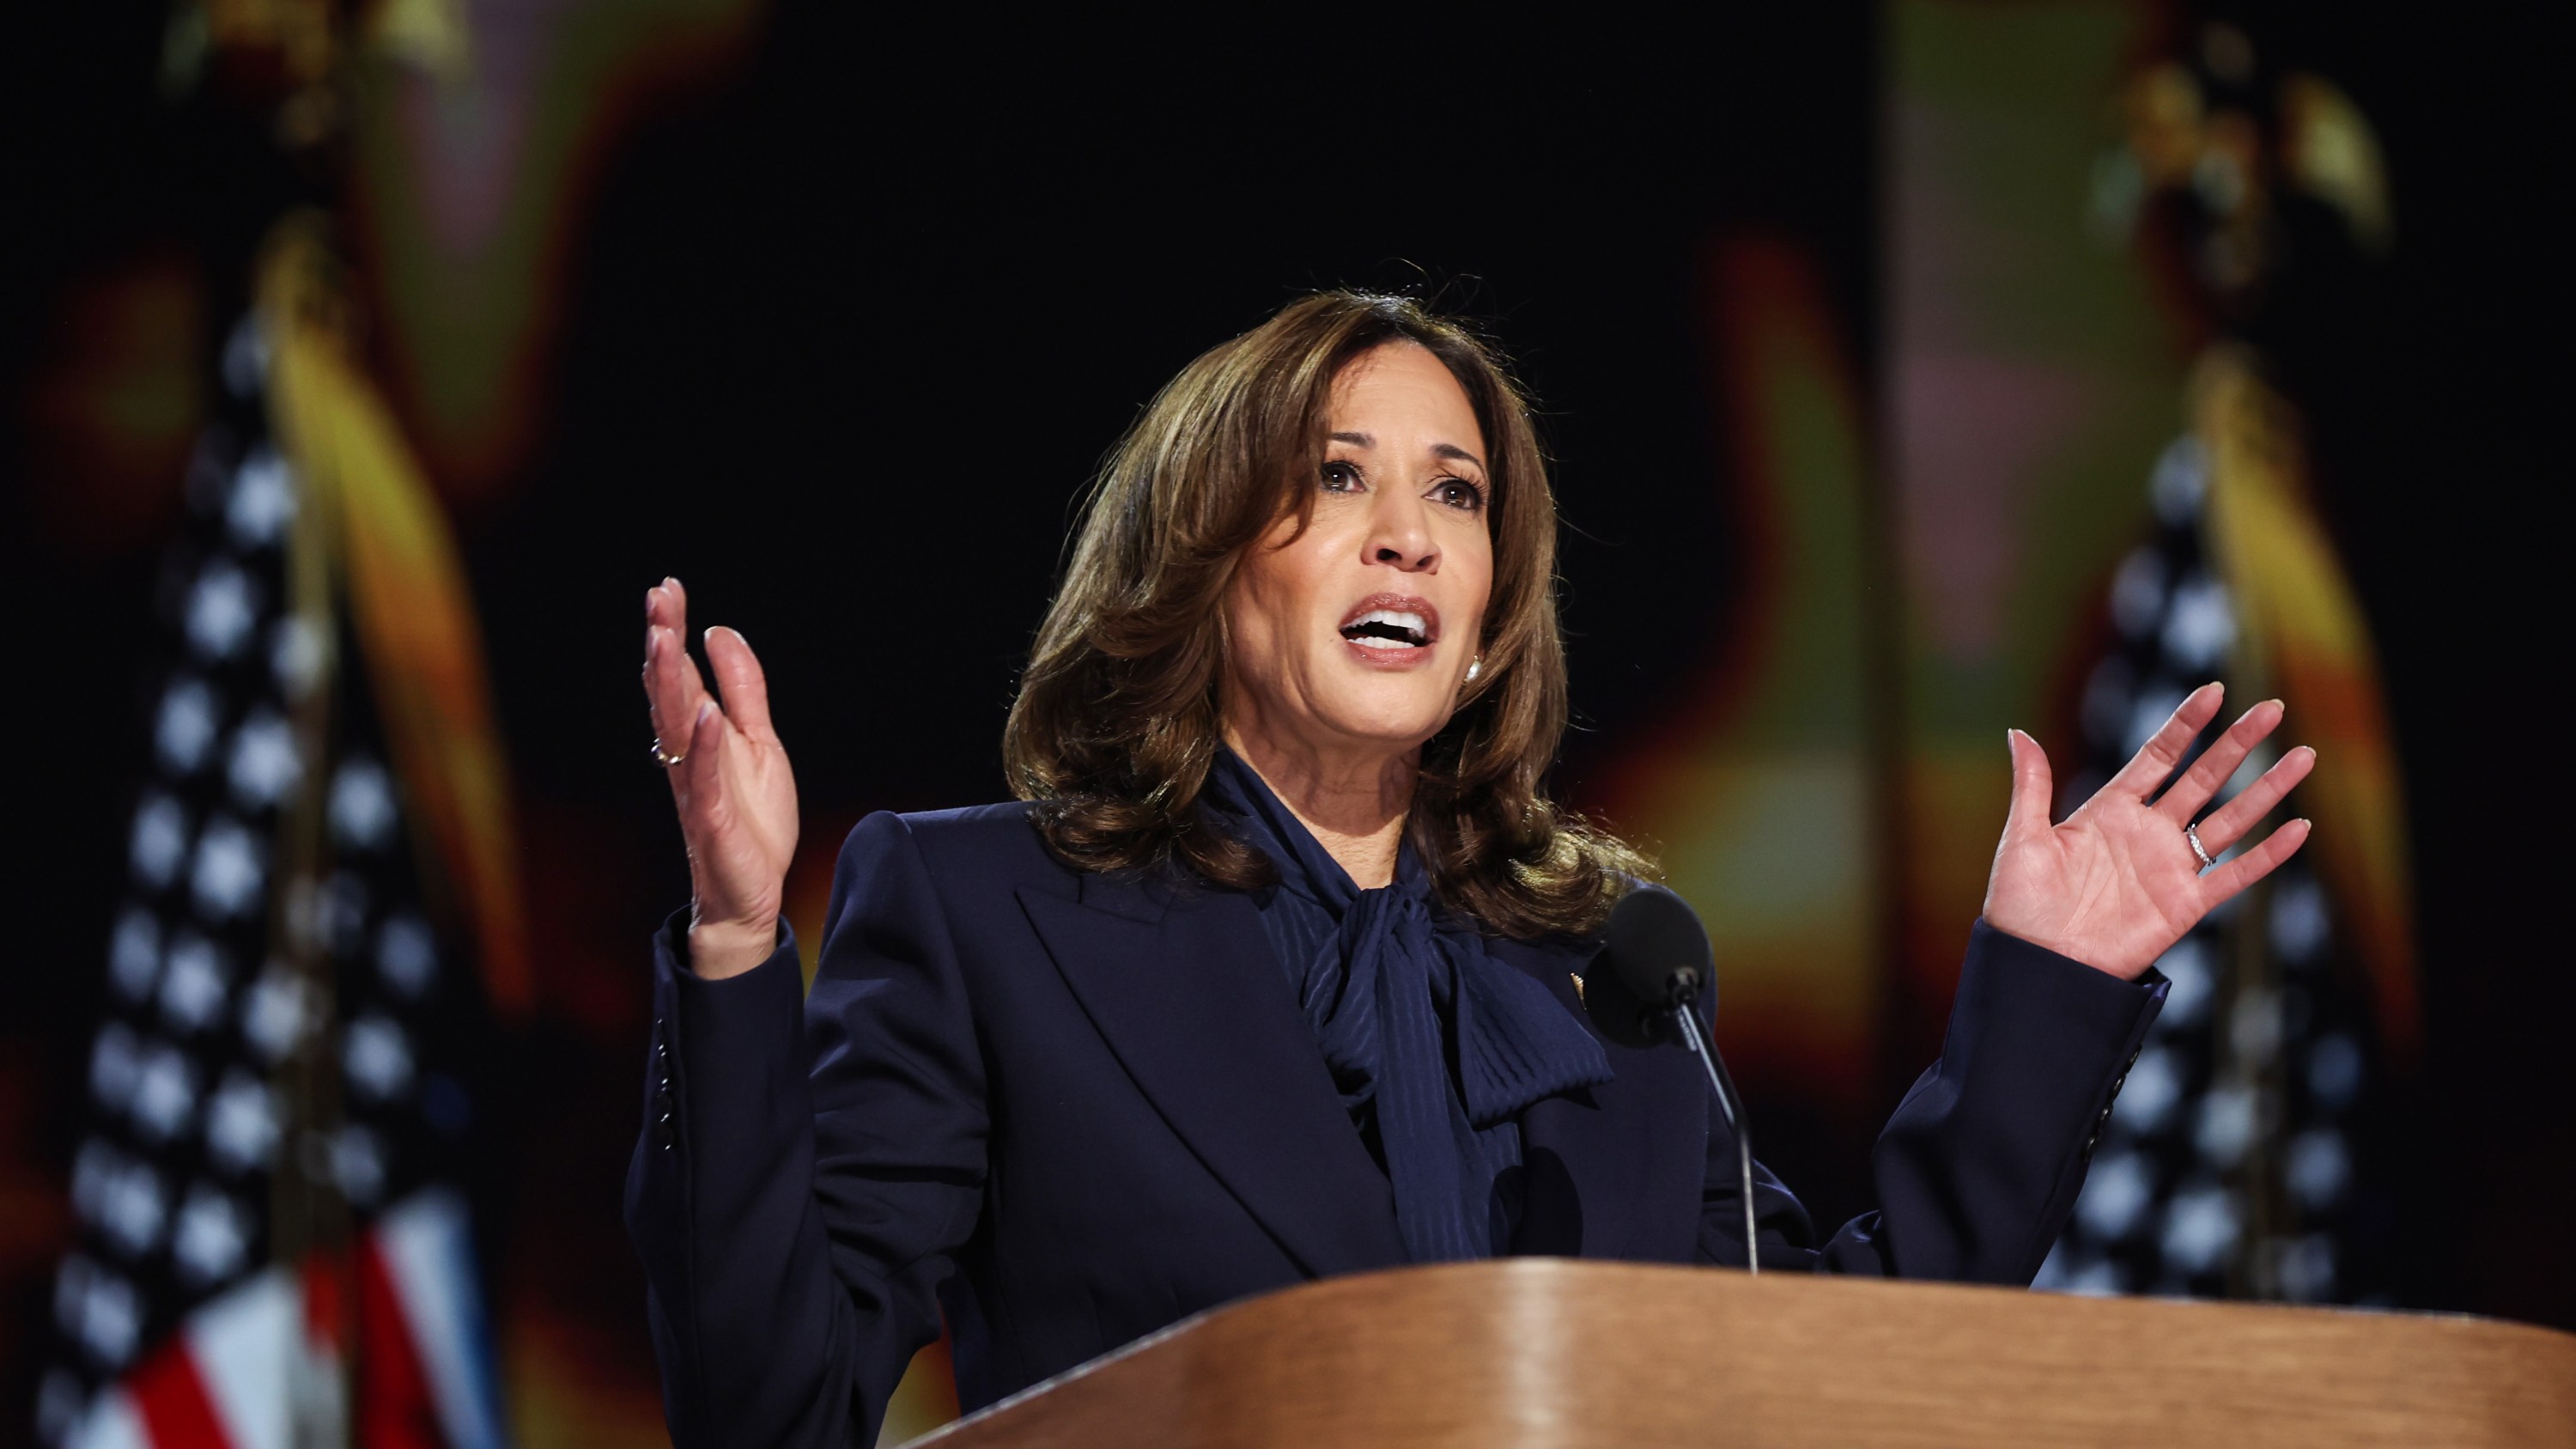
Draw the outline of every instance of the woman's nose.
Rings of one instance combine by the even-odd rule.
[[[1418,501],[1382,495],[1364,555],[1369,563],[1389,565],[1407,573],[1437,571],[1438,555]]]

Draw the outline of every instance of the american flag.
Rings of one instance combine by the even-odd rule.
[[[445,909],[370,687],[369,661],[350,622],[335,532],[272,425],[274,338],[256,313],[229,335],[215,410],[187,476],[187,519],[161,578],[164,651],[150,705],[151,764],[132,817],[126,891],[106,948],[103,1015],[88,1057],[86,1130],[72,1166],[75,1236],[56,1278],[50,1360],[39,1387],[39,1435],[47,1444],[89,1446],[498,1445],[503,1434],[461,1179],[476,1109],[467,1074],[486,1019],[481,988]]]
[[[2382,1044],[2346,921],[2311,849],[2203,921],[2157,963],[2172,983],[2166,1005],[2116,1101],[2071,1220],[2042,1269],[2037,1286],[2081,1293],[2250,1298],[2332,1303],[2387,1303],[2394,1219]],[[2172,442],[2153,473],[2154,531],[2119,566],[2108,597],[2112,642],[2086,678],[2080,711],[2089,765],[2066,785],[2063,809],[2083,801],[2141,746],[2194,686],[2215,678],[2229,683],[2231,702],[2203,742],[2263,695],[2233,592],[2209,539],[2210,455],[2198,436]],[[2243,787],[2279,756],[2270,741],[2251,756],[2224,793]],[[2283,730],[2293,741],[2320,722],[2293,709]]]

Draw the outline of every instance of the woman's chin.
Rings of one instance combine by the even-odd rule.
[[[1329,734],[1351,741],[1354,748],[1400,753],[1415,749],[1438,733],[1446,723],[1451,712],[1446,699],[1428,690],[1408,690],[1397,698],[1367,697],[1396,693],[1395,691],[1354,691],[1364,697],[1335,702],[1320,713]]]

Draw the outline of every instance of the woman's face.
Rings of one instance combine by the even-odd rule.
[[[1336,378],[1329,408],[1328,441],[1310,525],[1300,535],[1289,513],[1247,554],[1228,595],[1227,717],[1234,730],[1310,749],[1374,754],[1417,747],[1446,724],[1477,651],[1493,573],[1486,445],[1467,394],[1442,362],[1418,344],[1395,341],[1353,359]]]

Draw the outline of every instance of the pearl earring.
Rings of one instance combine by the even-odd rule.
[[[1479,678],[1482,668],[1482,657],[1478,655],[1472,659],[1469,667],[1465,675],[1465,681],[1472,684]]]

